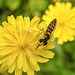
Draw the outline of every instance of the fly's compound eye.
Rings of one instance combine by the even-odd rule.
[[[47,45],[47,42],[44,42],[44,45]]]
[[[44,41],[44,39],[40,39],[40,41],[39,39],[40,43]]]

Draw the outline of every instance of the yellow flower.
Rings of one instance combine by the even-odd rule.
[[[46,58],[53,58],[54,54],[53,52],[47,50],[47,49],[51,49],[55,47],[54,43],[49,43],[49,44],[45,46],[40,46],[37,50],[36,48],[38,44],[38,42],[41,37],[39,34],[41,34],[40,30],[38,29],[37,25],[41,25],[45,23],[42,23],[38,24],[40,20],[41,19],[36,16],[30,21],[29,17],[24,17],[24,20],[22,16],[18,16],[15,20],[14,15],[13,17],[12,15],[8,17],[8,22],[3,21],[5,22],[1,23],[4,25],[2,26],[4,27],[0,26],[0,72],[2,73],[6,71],[7,69],[8,71],[8,73],[13,73],[11,72],[15,71],[15,75],[22,75],[22,71],[27,73],[29,75],[34,75],[34,70],[37,71],[41,70],[40,69],[39,64],[38,66],[38,62],[43,63],[47,62],[50,60]]]
[[[67,2],[66,4],[64,3],[57,2],[56,1],[55,6],[51,5],[49,5],[49,10],[46,10],[45,14],[46,12],[46,15],[43,15],[43,20],[45,20],[47,24],[48,25],[52,19],[56,18],[57,19],[57,23],[55,32],[54,33],[54,37],[58,38],[58,44],[63,44],[63,42],[66,42],[74,40],[75,30],[74,31],[75,27],[75,6],[73,9],[71,3]]]
[[[60,0],[52,0],[55,2],[62,1]]]

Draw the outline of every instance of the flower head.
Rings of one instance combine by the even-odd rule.
[[[54,43],[50,43],[50,47],[49,44],[45,46],[40,46],[37,50],[36,48],[38,44],[38,42],[41,37],[39,34],[41,34],[40,30],[38,29],[37,25],[41,25],[45,23],[44,22],[39,24],[38,24],[40,20],[37,16],[35,17],[30,21],[29,17],[24,17],[24,20],[22,16],[18,16],[15,20],[14,16],[12,16],[12,15],[8,17],[8,22],[3,21],[5,22],[1,23],[4,25],[2,26],[4,27],[0,26],[0,64],[1,64],[0,68],[0,72],[2,73],[7,70],[8,70],[9,73],[13,73],[11,72],[15,71],[15,75],[22,75],[22,71],[27,73],[29,75],[34,75],[34,70],[37,71],[41,70],[40,69],[39,64],[38,66],[38,62],[42,63],[50,61],[48,60],[50,59],[45,59],[48,58],[53,58],[54,54],[53,52],[47,50],[47,49],[51,49],[55,47]],[[43,58],[44,56],[45,58]]]
[[[46,10],[45,14],[46,12],[46,15],[43,15],[43,20],[45,20],[48,25],[52,19],[56,18],[57,19],[57,23],[55,32],[54,33],[54,37],[58,38],[58,44],[63,44],[63,42],[71,41],[74,40],[75,30],[74,31],[75,27],[75,6],[73,9],[71,3],[67,2],[66,4],[64,3],[57,2],[56,1],[55,6],[51,5],[49,5],[49,10]]]

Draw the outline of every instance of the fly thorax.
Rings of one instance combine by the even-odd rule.
[[[45,38],[44,39],[48,41],[50,38],[50,34],[45,34]]]

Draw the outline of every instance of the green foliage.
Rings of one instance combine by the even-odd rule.
[[[3,4],[3,0],[0,0],[0,8],[1,8]]]
[[[40,16],[41,12],[47,8],[48,1],[46,0],[29,0],[29,3],[30,7],[29,8],[31,9],[33,17],[34,16],[36,15]]]
[[[20,5],[21,4],[21,0],[6,0],[5,3],[5,4],[9,9],[13,10],[17,9]]]

